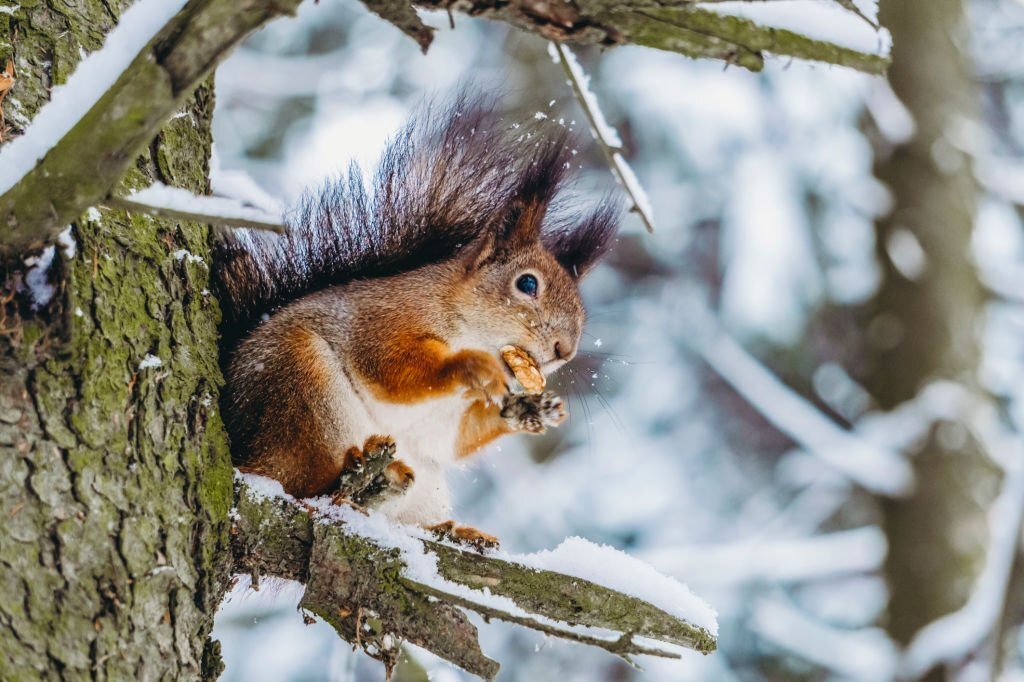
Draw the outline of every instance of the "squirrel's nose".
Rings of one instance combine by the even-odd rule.
[[[554,345],[554,355],[557,360],[570,360],[575,355],[576,351],[575,344],[569,343],[565,343],[561,341],[556,341]]]

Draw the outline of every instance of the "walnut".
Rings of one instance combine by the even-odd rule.
[[[525,350],[513,345],[507,345],[500,349],[501,357],[528,394],[538,394],[544,391],[546,382],[545,377],[533,359]]]

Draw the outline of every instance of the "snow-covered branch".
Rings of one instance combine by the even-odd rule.
[[[679,656],[680,647],[708,653],[716,648],[717,626],[714,611],[681,585],[626,555],[574,538],[550,552],[519,556],[497,553],[485,556],[439,542],[417,529],[394,526],[376,514],[367,515],[347,505],[332,505],[327,498],[299,502],[285,495],[273,480],[246,475],[237,477],[232,542],[236,571],[253,575],[256,586],[261,575],[297,580],[307,585],[300,607],[330,623],[341,636],[388,665],[393,664],[401,640],[416,644],[485,679],[494,678],[499,666],[480,651],[475,627],[461,609],[470,609],[486,617],[509,621],[554,636],[596,646],[628,659],[631,655]]]
[[[551,41],[549,45],[549,53],[555,63],[560,63],[567,77],[568,83],[572,89],[588,121],[592,134],[605,156],[606,160],[613,175],[631,199],[633,205],[631,210],[638,213],[649,233],[654,231],[653,209],[649,200],[632,169],[622,155],[622,142],[617,130],[608,123],[593,93],[589,88],[589,79],[571,50],[566,46]]]
[[[242,227],[283,233],[285,228],[281,218],[240,200],[224,197],[195,195],[184,189],[154,183],[153,185],[124,197],[111,197],[105,203],[111,206],[135,212],[226,227]]]
[[[17,246],[49,239],[89,208],[107,198],[141,149],[153,139],[166,119],[175,112],[197,84],[247,34],[270,19],[294,10],[301,0],[281,0],[271,3],[247,0],[140,0],[124,13],[118,26],[109,34],[103,48],[84,59],[66,85],[54,88],[50,102],[40,111],[24,134],[0,149],[0,242]]]
[[[414,0],[417,7],[460,11],[501,20],[555,41],[606,46],[636,44],[679,53],[692,57],[717,59],[756,71],[763,68],[765,53],[841,65],[872,73],[883,73],[889,64],[890,37],[887,30],[873,26],[859,6],[869,3],[846,0],[832,4],[813,0],[793,0],[789,2],[746,2],[740,1],[652,2],[648,0],[577,0],[571,3],[561,0],[538,3],[524,0],[496,3],[486,0]],[[392,0],[363,0],[367,6],[385,16],[380,8],[394,4]],[[404,23],[393,22],[408,31]]]

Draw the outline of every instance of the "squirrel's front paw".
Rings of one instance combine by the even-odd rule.
[[[507,374],[497,359],[493,356],[481,351],[471,350],[465,350],[456,354],[452,361],[452,366],[460,381],[467,389],[467,396],[482,396],[488,401],[499,405],[509,392]]]
[[[539,434],[545,432],[548,426],[557,426],[563,422],[568,415],[562,398],[549,391],[536,395],[521,393],[511,394],[506,397],[500,414],[514,430]]]

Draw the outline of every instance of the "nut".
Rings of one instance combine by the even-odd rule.
[[[525,350],[513,345],[506,345],[499,350],[504,361],[528,394],[538,394],[544,391],[546,383],[545,377],[533,359]]]

